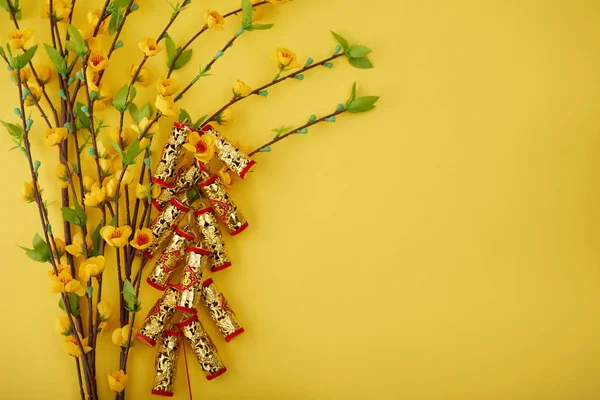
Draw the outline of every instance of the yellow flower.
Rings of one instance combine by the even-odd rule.
[[[100,166],[101,172],[101,173],[104,177],[111,176],[114,172],[114,166],[111,160],[103,159],[99,159],[98,161]]]
[[[65,248],[66,246],[65,241],[59,238],[55,238],[54,240],[56,247],[57,254],[56,254],[58,259],[61,259],[62,257],[65,253]]]
[[[138,183],[136,186],[136,197],[141,200],[147,200],[149,194],[150,194],[152,198],[156,198],[160,195],[161,191],[161,190],[160,186],[156,185],[152,185],[150,189],[147,185],[143,185]],[[148,192],[151,191],[151,193]]]
[[[99,89],[97,85],[97,83],[99,79],[99,73],[95,72],[90,68],[86,68],[86,83],[90,92],[99,91]]]
[[[279,68],[283,70],[283,69],[288,68],[298,68],[301,66],[297,61],[297,57],[295,53],[288,49],[279,46],[276,50],[276,54],[271,57],[278,62]]]
[[[78,344],[77,338],[73,334],[65,338],[62,344],[65,351],[70,355],[74,357],[81,357],[81,350]],[[80,334],[76,333],[79,337],[85,354],[92,350],[92,347],[88,346],[88,338],[84,338],[82,339]]]
[[[20,80],[23,83],[28,82],[31,78],[31,70],[28,66],[19,70],[19,74]],[[10,72],[10,77],[13,82],[17,83],[17,71],[18,70],[14,69]]]
[[[65,249],[68,253],[76,257],[84,254],[82,234],[78,232],[73,236],[72,240],[72,244],[66,246]],[[92,246],[92,241],[88,233],[86,237],[86,242],[88,249]]]
[[[237,79],[234,85],[233,90],[235,96],[239,98],[240,97],[245,97],[249,95],[249,94],[254,90],[242,81],[238,79]]]
[[[53,0],[53,11],[54,19],[60,22],[68,22],[68,18],[70,14],[72,7],[72,0]],[[49,18],[50,9],[49,5],[51,0],[46,0],[46,5],[42,8],[41,17],[44,18]]]
[[[145,57],[150,57],[155,55],[159,53],[162,49],[162,44],[157,42],[153,39],[145,37],[146,38],[142,38],[138,45],[140,49],[147,56]]]
[[[100,317],[100,321],[105,322],[113,315],[113,308],[111,304],[108,300],[101,300],[97,305],[97,307],[98,313]]]
[[[252,152],[253,150],[252,148],[238,141],[237,140],[234,144],[236,148],[237,148],[246,154],[248,154]]]
[[[98,9],[88,12],[87,17],[87,24],[78,29],[86,41],[94,37],[94,31],[99,21],[102,11],[103,10]],[[98,34],[108,34],[107,24],[107,20],[102,22],[98,31]]]
[[[102,110],[110,105],[113,97],[113,94],[109,87],[103,83],[101,83],[99,89],[95,91],[99,93],[94,104],[94,110]]]
[[[72,334],[73,330],[69,322],[69,320],[67,316],[61,316],[56,319],[54,325],[55,332],[61,335],[68,336]]]
[[[90,57],[88,67],[94,72],[99,72],[105,70],[108,64],[108,58],[104,55],[100,53],[92,53]]]
[[[18,29],[14,30],[9,34],[8,39],[8,43],[11,49],[14,50],[23,49],[27,49],[33,45],[34,35],[33,37],[34,32],[33,28],[28,28],[23,30]]]
[[[69,184],[69,178],[71,175],[72,177],[74,172],[72,167],[69,163],[68,165],[69,167],[67,171],[67,167],[63,164],[58,164],[56,168],[55,169],[55,174],[58,179],[60,188],[67,188]]]
[[[176,93],[180,89],[180,84],[173,78],[168,78],[160,77],[157,83],[157,88],[160,95],[165,96],[170,96]]]
[[[168,117],[171,116],[177,116],[179,113],[179,108],[175,104],[173,98],[169,96],[163,96],[158,93],[155,103],[156,108],[162,114]]]
[[[30,203],[34,201],[35,201],[35,195],[34,191],[33,182],[24,182],[21,192],[21,197],[25,202]],[[40,194],[44,191],[38,186],[38,191]]]
[[[96,207],[104,201],[106,197],[106,188],[104,187],[100,188],[96,182],[91,188],[90,192],[85,195],[84,204],[91,207]]]
[[[217,115],[216,119],[218,124],[223,126],[228,124],[229,123],[234,119],[233,112],[231,108],[232,107],[228,107],[223,111]]]
[[[107,244],[111,246],[120,248],[126,246],[132,231],[130,227],[126,225],[120,227],[116,227],[108,225],[100,229],[100,234]]]
[[[201,137],[198,132],[194,131],[188,137],[188,142],[183,145],[185,149],[193,153],[195,158],[201,162],[206,163],[210,161],[214,155],[215,151],[214,144],[214,138],[208,134],[203,134]]]
[[[154,237],[151,229],[147,228],[143,228],[142,230],[136,230],[135,234],[132,241],[130,242],[131,246],[141,251],[146,249],[153,243]]]
[[[229,187],[232,185],[233,181],[232,182],[232,177],[229,172],[227,168],[228,167],[222,167],[218,172],[219,177],[224,186]]]
[[[100,255],[101,256],[91,257],[80,264],[79,271],[79,275],[82,280],[87,281],[93,276],[98,276],[104,271],[105,267],[105,260],[104,256]]]
[[[78,30],[82,36],[84,40],[88,41],[89,40],[94,37],[94,35],[95,25],[89,24],[84,24],[78,28]]]
[[[40,101],[42,94],[42,90],[36,85],[31,84],[27,86],[30,93],[26,98],[24,103],[26,107],[31,107],[35,105],[36,103]]]
[[[109,135],[110,139],[112,139],[117,144],[121,145],[120,141],[122,139],[122,147],[125,148],[131,144],[134,140],[138,138],[138,134],[133,130],[125,126],[120,133],[120,139],[119,138],[119,127],[115,127],[110,130]]]
[[[150,84],[152,77],[151,73],[149,69],[145,67],[142,67],[138,73],[136,79],[136,83],[143,87],[147,87]],[[131,63],[129,71],[130,73],[130,77],[134,78],[133,77],[139,66]]]
[[[112,341],[115,345],[119,346],[126,347],[128,343],[131,329],[130,328],[129,323],[121,328],[118,328],[113,331],[112,337]],[[131,334],[133,338],[135,336],[135,332]]]
[[[53,76],[53,71],[48,65],[44,64],[42,64],[35,66],[35,69],[37,76],[42,84],[44,85],[51,81],[51,80]],[[33,78],[34,83],[35,82],[35,78]]]
[[[121,187],[123,187],[132,183],[134,178],[133,174],[128,168],[123,175],[123,177],[121,181]],[[119,180],[123,172],[122,170],[118,170],[115,174],[115,178],[116,176]]]
[[[128,376],[122,369],[117,371],[113,371],[108,375],[108,379],[109,385],[111,390],[119,393],[124,390],[128,383]]]
[[[83,182],[84,190],[86,193],[90,192],[93,186],[96,182],[96,180],[91,177],[86,175],[86,176],[83,177]]]
[[[59,144],[68,137],[68,130],[62,126],[57,128],[51,128],[46,130],[45,135],[45,140],[46,144],[50,147],[55,146]]]
[[[145,131],[150,122],[148,118],[144,117],[140,121],[138,125],[131,125],[131,129],[136,132],[138,137]],[[151,137],[158,132],[159,128],[159,124],[158,123],[154,123],[148,130],[145,134],[144,137],[146,138],[150,138]]]
[[[106,189],[106,198],[110,201],[114,201],[116,196],[117,181],[116,177],[112,177],[114,178],[107,178],[103,181],[103,185]]]
[[[223,30],[223,26],[225,21],[223,17],[217,12],[212,10],[207,10],[205,14],[205,22],[208,27],[209,28],[217,30]]]
[[[51,278],[50,292],[55,293],[75,293],[79,296],[83,296],[85,293],[85,289],[79,280],[73,278],[70,272],[63,268],[58,276],[52,275],[50,276]]]

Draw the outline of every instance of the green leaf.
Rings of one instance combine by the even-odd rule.
[[[0,121],[5,128],[6,128],[8,132],[13,138],[18,140],[21,141],[23,137],[24,132],[22,126],[15,124],[9,123],[4,121]]]
[[[119,154],[122,160],[126,159],[125,158],[125,153],[115,141],[110,138],[108,138],[109,143],[112,145]]]
[[[26,256],[33,260],[33,261],[40,262],[44,263],[49,261],[50,257],[48,252],[46,251],[27,248],[22,246],[18,246],[26,252]]]
[[[113,3],[113,9],[109,23],[108,28],[109,33],[111,36],[115,34],[121,21],[123,17],[123,10],[122,10],[124,6],[119,5],[124,2],[121,0],[115,0]]]
[[[36,233],[33,240],[32,245],[33,245],[33,249],[39,252],[44,252],[49,254],[49,247],[47,243],[45,241],[40,235]]]
[[[37,51],[38,45],[35,45],[27,50],[22,54],[14,58],[12,63],[11,64],[12,68],[17,69],[21,69],[25,67],[31,60]]]
[[[373,51],[369,48],[365,46],[361,45],[353,45],[346,53],[347,55],[352,58],[361,58],[366,56],[372,52]]]
[[[195,129],[199,129],[204,121],[205,121],[208,116],[208,114],[205,115],[201,117],[194,123],[194,127]]]
[[[69,207],[65,207],[61,208],[63,220],[69,222],[73,224],[81,227],[85,225],[87,221],[87,217],[85,213],[81,207],[76,203],[76,210]]]
[[[187,199],[190,204],[194,202],[197,199],[201,197],[196,189],[197,188],[191,187],[193,188],[188,189],[186,193],[186,195]]]
[[[178,50],[177,51],[176,45],[172,38],[171,39],[170,35],[166,34],[165,37],[165,41],[167,54],[168,58],[167,67],[170,68],[176,55]]]
[[[141,119],[139,115],[139,110],[136,104],[132,102],[129,106],[128,109],[129,113],[132,118],[138,125],[141,120]]]
[[[147,147],[141,148],[140,146],[140,142],[139,138],[138,138],[131,143],[128,148],[124,158],[123,157],[123,162],[128,165],[132,165],[135,164],[135,160],[146,148]]]
[[[75,317],[79,316],[80,312],[79,305],[80,301],[79,296],[75,293],[68,293],[68,297],[71,314]],[[59,300],[59,306],[62,310],[66,311],[63,300],[62,295]]]
[[[191,121],[192,119],[187,110],[183,109],[181,109],[180,112],[178,119],[179,124],[180,123],[184,123],[185,120]]]
[[[354,58],[349,57],[348,59],[350,64],[355,67],[361,69],[366,69],[373,68],[373,65],[369,59],[365,56],[366,57]]]
[[[346,103],[346,107],[351,104],[351,103],[355,101],[356,97],[356,83],[355,81],[352,88],[350,97]]]
[[[140,122],[143,118],[147,118],[150,119],[154,113],[153,107],[152,106],[150,102],[145,103],[140,110]]]
[[[273,24],[253,24],[246,28],[249,31],[262,30],[266,30],[270,29],[275,25]]]
[[[87,53],[87,46],[85,41],[79,30],[72,25],[70,23],[67,28],[68,33],[70,37],[70,40],[66,44],[67,49],[81,57]]]
[[[336,40],[344,49],[344,50],[348,49],[349,45],[348,41],[340,35],[333,31],[330,31],[333,36]]]
[[[129,86],[128,84],[124,84],[118,91],[115,95],[113,99],[113,105],[118,111],[122,113],[126,111],[130,103],[136,98],[137,92],[134,86]]]
[[[7,0],[0,0],[0,7],[4,8],[6,11],[10,13],[11,11],[8,5]]]
[[[248,29],[252,24],[253,20],[253,15],[254,11],[250,0],[242,0],[242,9],[243,15],[242,22],[242,26],[244,29]]]
[[[135,290],[133,286],[129,280],[125,280],[123,284],[123,298],[126,304],[126,309],[130,312],[135,313],[141,310],[141,304],[138,300]]]
[[[356,99],[347,105],[347,110],[352,113],[359,113],[368,111],[375,108],[375,104],[379,98],[378,96],[367,96],[361,97]]]
[[[68,72],[66,60],[62,56],[59,51],[55,49],[51,46],[45,43],[45,48],[56,70],[65,79]]]
[[[90,119],[84,111],[85,107],[87,107],[83,103],[78,101],[76,104],[75,109],[75,114],[77,119],[76,124],[78,128],[85,128],[89,130],[91,126],[90,123]]]
[[[173,70],[177,70],[181,68],[187,64],[190,60],[192,55],[192,49],[189,49],[182,52],[173,65]]]

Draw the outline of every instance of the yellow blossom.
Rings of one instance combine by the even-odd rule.
[[[56,248],[56,253],[58,259],[61,259],[62,257],[65,253],[65,248],[66,246],[65,241],[59,238],[55,238],[54,240]]]
[[[74,172],[72,167],[69,163],[68,166],[68,171],[67,168],[64,164],[58,164],[56,168],[55,169],[55,175],[58,179],[60,188],[67,188],[69,184],[69,178],[71,175],[72,177]]]
[[[130,227],[126,225],[120,227],[116,227],[108,225],[100,229],[100,234],[107,244],[111,246],[120,248],[126,246],[128,242],[132,231]]]
[[[219,30],[223,30],[223,26],[225,21],[223,17],[217,12],[212,10],[207,10],[205,14],[205,22],[207,27],[212,29]]]
[[[115,173],[115,177],[118,177],[118,179],[121,179],[121,188],[122,187],[129,185],[133,182],[134,176],[132,172],[129,169],[125,170],[124,175],[122,170],[120,170]],[[124,176],[121,178],[122,173],[123,175]]]
[[[249,95],[249,94],[254,90],[242,81],[238,79],[237,79],[234,85],[233,90],[235,96],[238,97],[245,97]]]
[[[8,40],[9,45],[12,50],[27,49],[33,46],[34,36],[33,37],[34,32],[33,28],[28,28],[23,30],[19,29],[14,30],[9,33]]]
[[[31,182],[24,182],[21,192],[21,197],[25,202],[30,203],[34,201],[35,201],[35,196],[33,182],[29,181]],[[44,191],[38,186],[38,191],[40,194]]]
[[[291,68],[299,68],[300,64],[297,61],[297,57],[295,53],[288,49],[281,47],[276,48],[276,54],[271,57],[278,63],[280,69]]]
[[[147,228],[143,228],[142,230],[136,230],[135,234],[132,241],[131,240],[130,245],[138,250],[142,251],[149,247],[152,243],[154,239],[151,229]]]
[[[96,182],[96,180],[95,179],[87,175],[83,177],[83,181],[84,191],[87,193],[91,191],[91,189]]]
[[[101,256],[91,257],[80,264],[79,271],[79,275],[82,280],[87,281],[93,276],[94,277],[100,275],[104,271],[105,267],[105,260],[104,256],[100,255]]]
[[[113,97],[113,94],[110,88],[105,84],[101,83],[99,87],[96,91],[98,91],[98,96],[94,104],[94,110],[102,110],[110,105]]]
[[[233,112],[231,108],[232,107],[228,107],[223,111],[217,115],[216,120],[218,124],[223,126],[228,124],[229,123],[234,119]]]
[[[140,121],[138,125],[131,125],[131,129],[136,132],[138,137],[145,131],[148,126],[150,121],[147,117],[143,117]],[[157,133],[159,129],[159,125],[158,123],[154,123],[146,132],[144,136],[145,138],[149,138],[153,136]],[[140,146],[143,147],[145,146]]]
[[[45,64],[41,64],[34,67],[38,78],[42,85],[44,85],[51,81],[51,80],[53,76],[53,72],[52,68]],[[36,81],[35,77],[32,77],[32,81],[37,82]]]
[[[130,331],[131,331],[129,324],[128,324],[120,328],[118,328],[113,331],[112,337],[112,341],[115,345],[125,347],[129,342]],[[133,338],[135,336],[135,332],[131,334]]]
[[[168,117],[173,116],[177,116],[179,113],[179,108],[175,104],[173,98],[169,96],[163,96],[158,93],[155,103],[157,110],[162,114]]]
[[[60,22],[68,22],[69,15],[72,9],[72,0],[53,0],[53,11],[54,19]],[[43,18],[49,18],[50,8],[50,0],[46,0],[46,3],[44,7],[42,7],[41,16]]]
[[[97,9],[93,11],[89,11],[87,15],[87,19],[88,23],[79,28],[79,30],[85,40],[87,41],[93,38],[95,29],[99,21],[102,11],[103,10]],[[98,34],[108,34],[107,24],[107,20],[102,22],[98,31]]]
[[[99,89],[97,85],[97,83],[99,79],[99,73],[93,71],[91,68],[87,68],[86,71],[86,83],[90,92],[98,91]]]
[[[106,188],[100,188],[96,182],[92,187],[89,193],[88,192],[85,196],[84,202],[86,206],[96,207],[104,201],[106,197]]]
[[[30,107],[35,106],[36,103],[39,103],[40,100],[42,95],[42,91],[40,87],[39,87],[35,84],[29,84],[27,88],[30,92],[30,93],[26,98],[24,104],[26,107]]]
[[[253,150],[251,147],[244,144],[238,141],[237,140],[234,144],[236,148],[237,148],[246,154],[248,154],[252,152]]]
[[[84,254],[82,233],[78,232],[73,236],[72,240],[72,244],[66,246],[65,249],[68,253],[76,257]],[[86,237],[86,242],[88,249],[92,246],[92,241],[88,233]]]
[[[88,67],[94,72],[99,72],[105,70],[108,64],[108,57],[100,53],[92,53],[89,60]]]
[[[68,137],[68,130],[62,126],[57,128],[50,128],[46,130],[45,135],[45,140],[46,144],[50,147],[55,146],[59,144]]]
[[[194,131],[188,137],[188,141],[182,146],[187,150],[193,153],[195,158],[200,161],[206,163],[210,161],[213,157],[215,152],[214,141],[214,137],[208,134],[203,134],[201,137],[198,132]]]
[[[111,390],[119,393],[124,390],[128,383],[128,376],[122,369],[117,371],[112,371],[108,376],[109,386]]]
[[[103,159],[99,159],[98,161],[100,166],[101,172],[102,175],[106,177],[107,176],[111,176],[114,172],[114,166],[111,160]]]
[[[25,67],[21,69],[20,68],[19,73],[20,81],[23,83],[28,82],[31,78],[31,70],[29,67]],[[13,82],[17,83],[17,71],[18,70],[14,69],[10,72],[10,77]]]
[[[79,296],[83,296],[85,293],[85,289],[79,280],[73,278],[70,272],[65,269],[61,269],[63,270],[57,276],[53,275],[49,277],[51,278],[50,292],[55,293],[75,293]]]
[[[152,79],[152,75],[149,69],[145,67],[142,67],[137,74],[135,82],[141,86],[146,88],[150,84]],[[135,64],[131,64],[129,70],[130,76],[132,79],[139,66]]]
[[[170,78],[160,77],[157,82],[157,88],[160,95],[165,96],[170,96],[176,93],[180,89],[180,85],[174,78]]]
[[[61,335],[68,336],[73,332],[73,330],[69,322],[69,320],[67,316],[61,316],[56,319],[54,325],[55,332]]]
[[[81,357],[81,350],[79,346],[79,343],[74,335],[77,334],[79,337],[85,354],[92,350],[92,347],[88,346],[88,338],[84,338],[82,339],[80,333],[75,333],[65,338],[62,344],[65,351],[70,355],[74,357]]]
[[[222,167],[218,172],[219,177],[224,186],[229,187],[232,185],[233,181],[232,182],[232,177],[227,168],[228,167]]]
[[[150,189],[147,185],[143,185],[138,183],[136,186],[136,197],[141,200],[146,200],[148,199],[148,195],[150,194],[152,198],[156,198],[160,195],[161,191],[161,190],[160,186],[156,185],[152,185]],[[148,192],[151,191],[151,193]]]
[[[113,308],[111,303],[107,300],[102,300],[97,304],[97,308],[100,319],[102,322],[106,322],[113,314]]]
[[[154,56],[155,55],[159,53],[162,49],[162,44],[158,43],[153,39],[145,37],[145,38],[140,39],[142,40],[138,43],[138,46],[143,53],[148,57]]]
[[[103,185],[106,189],[106,198],[110,201],[114,201],[116,196],[117,180],[116,176],[112,178],[107,178],[103,181]]]
[[[256,4],[261,3],[265,0],[251,0],[251,3],[254,8],[253,15],[253,19],[256,21],[262,16],[263,12],[263,11],[262,7],[254,7]]]
[[[120,139],[119,136],[119,127],[115,127],[110,130],[109,135],[110,139],[121,146],[121,140],[122,142],[122,147],[125,148],[129,146],[134,140],[138,138],[138,134],[135,131],[128,127],[124,127],[120,133]]]

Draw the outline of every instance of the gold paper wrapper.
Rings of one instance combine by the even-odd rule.
[[[177,367],[182,334],[179,330],[165,330],[162,335],[162,340],[157,353],[155,364],[155,376],[152,394],[169,397],[173,396],[174,381]]]
[[[174,196],[187,190],[197,184],[200,177],[200,169],[195,161],[191,165],[181,168],[177,174],[177,177],[174,183],[171,187],[164,187],[159,196],[155,199],[153,199],[153,204],[156,209],[160,211],[169,203]]]
[[[179,301],[176,310],[188,313],[196,313],[196,307],[202,295],[202,288],[201,284],[204,272],[208,264],[210,252],[200,247],[188,247],[186,256],[185,265],[182,277],[178,285],[172,285],[180,291]]]
[[[189,212],[189,208],[184,205],[180,200],[174,197],[171,201],[168,206],[163,209],[156,218],[151,225],[151,229],[154,237],[152,244],[144,252],[144,256],[151,259],[158,249],[169,239],[173,232],[171,228],[182,214]]]
[[[173,228],[174,232],[169,243],[161,255],[147,279],[147,283],[151,286],[161,291],[165,289],[171,276],[183,260],[185,253],[185,249],[189,246],[190,241],[194,240],[194,236],[182,230],[174,224]]]
[[[156,168],[152,181],[164,187],[172,186],[172,181],[174,180],[177,167],[180,161],[180,156],[183,150],[183,145],[186,141],[191,129],[183,124],[175,123],[170,136],[162,151],[161,158]]]
[[[148,314],[142,326],[136,335],[136,337],[152,347],[154,347],[158,338],[172,318],[175,312],[175,308],[179,299],[179,292],[176,288],[168,287],[164,292],[161,298],[159,298]]]
[[[215,272],[231,266],[231,262],[226,251],[224,240],[216,218],[211,207],[201,209],[195,212],[196,220],[203,236],[206,248],[211,252],[211,271]]]
[[[210,201],[211,205],[215,212],[226,226],[232,236],[239,234],[247,228],[248,223],[231,198],[225,188],[216,174],[207,178],[208,174],[203,170],[203,176],[205,180],[198,184],[203,193]]]
[[[244,328],[238,323],[235,313],[229,305],[225,297],[218,289],[211,278],[202,283],[202,298],[204,305],[209,312],[213,320],[216,324],[220,332],[227,342],[244,332]]]
[[[226,368],[220,359],[217,350],[207,332],[205,331],[196,314],[176,325],[182,332],[185,339],[191,347],[199,362],[207,380],[211,380],[221,375],[226,372]]]
[[[204,133],[212,135],[215,139],[215,146],[217,153],[217,157],[231,170],[243,179],[246,175],[256,163],[255,161],[251,159],[248,155],[239,149],[225,138],[222,134],[209,124],[206,124],[202,130]]]

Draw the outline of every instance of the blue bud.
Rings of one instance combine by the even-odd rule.
[[[132,13],[133,11],[137,11],[139,9],[139,5],[137,4],[133,4],[133,6],[131,8]]]
[[[124,44],[123,41],[119,40],[115,45],[114,50],[115,48],[115,50],[120,48],[123,47]]]
[[[99,95],[100,94],[96,91],[92,91],[94,92],[90,92],[90,96],[91,100],[95,100]]]
[[[263,90],[258,93],[258,94],[262,96],[266,97],[268,96],[268,92],[267,90]]]
[[[96,157],[96,155],[94,150],[91,146],[89,149],[88,147],[86,151],[95,159]]]
[[[12,111],[19,117],[21,117],[21,112],[19,108],[16,108]]]
[[[32,119],[27,119],[26,124],[26,129],[29,130],[30,130],[34,122]]]
[[[308,60],[306,62],[305,67],[306,67],[310,66],[313,62],[314,60],[312,58],[308,58]]]
[[[262,148],[258,151],[261,152],[269,152],[271,151],[271,147],[270,146],[266,146]]]
[[[306,134],[307,132],[307,128],[303,128],[303,129],[298,130],[298,133],[302,134]]]
[[[316,115],[312,114],[309,119],[309,122],[312,122],[316,120],[317,119]]]
[[[64,125],[64,126],[69,132],[73,132],[72,126],[71,126],[70,122],[66,122]]]
[[[334,54],[336,55],[340,52],[342,48],[340,48],[342,47],[338,45],[335,47]]]
[[[303,74],[299,74],[294,77],[299,80],[303,80],[304,79],[304,75]]]
[[[342,111],[344,109],[344,105],[342,104],[338,104],[336,110],[338,111]]]
[[[30,93],[30,90],[27,88],[26,87],[23,91],[22,99],[25,100]]]
[[[244,31],[244,28],[239,28],[237,32],[236,33],[237,36],[239,36],[244,33],[245,29]]]
[[[65,93],[61,88],[58,92],[59,97],[61,97],[61,98],[66,100],[66,95]]]
[[[35,160],[33,164],[34,170],[36,173],[37,171],[40,167],[41,166],[41,162],[39,160]]]
[[[334,65],[330,62],[328,62],[323,65],[328,68],[332,68],[333,66]]]
[[[81,71],[77,71],[76,74],[76,76],[82,83],[85,82],[84,76],[83,75]]]
[[[216,59],[217,58],[221,57],[223,55],[223,51],[222,50],[218,50],[216,53],[214,58]]]
[[[333,117],[329,117],[325,119],[328,122],[335,122],[336,120],[335,116],[331,116]]]
[[[12,67],[8,66],[6,68],[8,72],[12,72],[13,71]]]
[[[75,80],[76,79],[72,76],[69,76],[68,85],[69,87]]]
[[[151,163],[151,162],[150,158],[144,158],[144,162],[147,168],[150,169]]]

